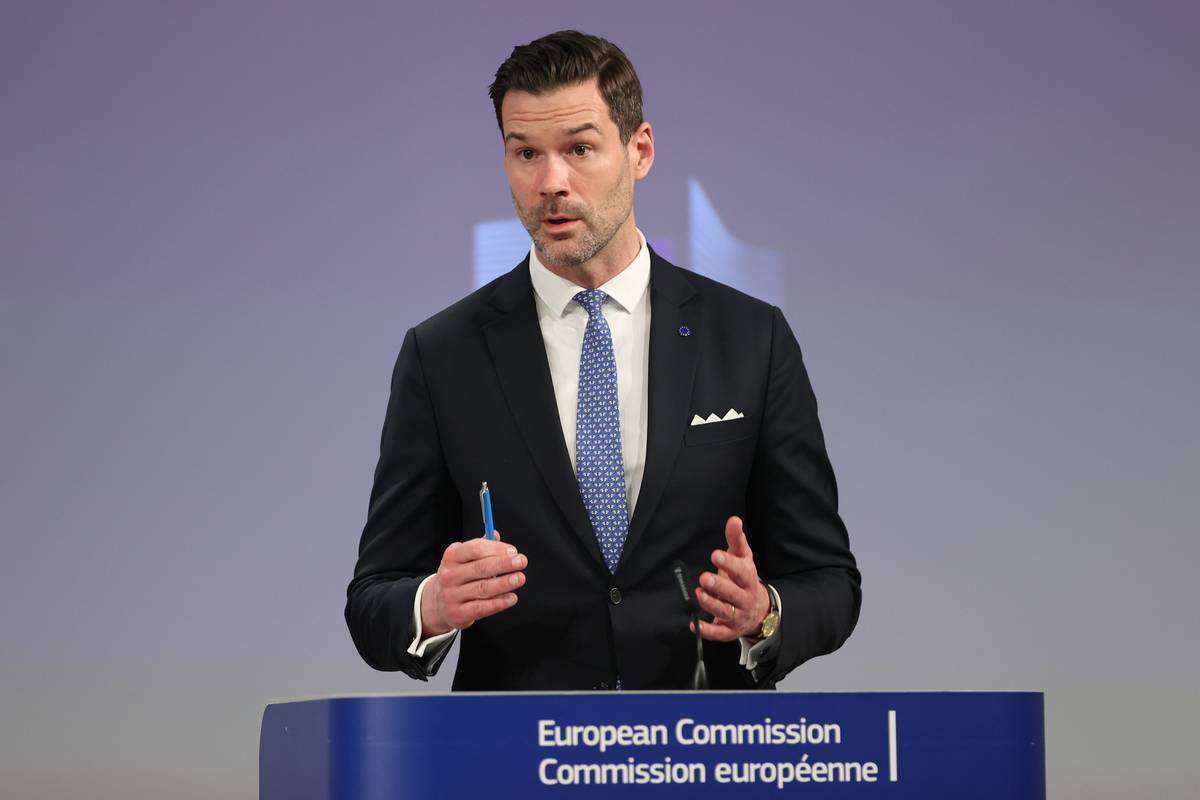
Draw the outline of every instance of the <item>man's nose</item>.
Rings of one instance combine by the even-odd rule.
[[[569,192],[569,167],[564,159],[556,156],[551,156],[546,159],[541,182],[540,193],[543,197],[558,196],[566,196]]]

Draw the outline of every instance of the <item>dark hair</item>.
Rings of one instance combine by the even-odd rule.
[[[641,84],[631,62],[616,45],[602,38],[571,30],[565,30],[549,34],[524,45],[517,46],[496,72],[494,81],[489,87],[489,95],[493,101],[498,125],[503,135],[501,108],[506,91],[517,90],[537,95],[559,88],[577,85],[596,79],[600,92],[608,107],[610,117],[617,127],[623,144],[627,144],[636,128],[643,122]]]

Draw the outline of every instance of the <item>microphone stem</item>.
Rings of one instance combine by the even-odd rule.
[[[693,690],[708,690],[707,676],[703,658],[703,639],[701,635],[699,615],[693,611],[691,618],[695,629],[696,647],[696,664],[693,676]]]

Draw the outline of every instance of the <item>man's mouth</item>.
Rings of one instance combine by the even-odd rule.
[[[574,218],[563,216],[551,216],[544,219],[544,223],[545,227],[553,231],[566,229],[579,220]]]

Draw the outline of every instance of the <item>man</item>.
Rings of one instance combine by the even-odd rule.
[[[534,241],[529,256],[512,271],[407,332],[396,364],[370,507],[345,613],[358,651],[371,666],[424,679],[436,671],[454,636],[462,635],[455,690],[687,689],[697,650],[671,567],[678,559],[694,571],[709,566],[694,591],[706,618],[699,625],[711,688],[771,687],[800,662],[838,648],[854,628],[860,604],[859,576],[836,505],[836,489],[800,350],[778,309],[669,264],[650,249],[635,224],[632,186],[650,172],[655,153],[652,127],[642,119],[640,82],[625,55],[609,41],[566,30],[514,49],[490,88],[504,145],[504,166],[517,212]],[[497,539],[483,539],[478,491],[485,480],[492,491]]]

